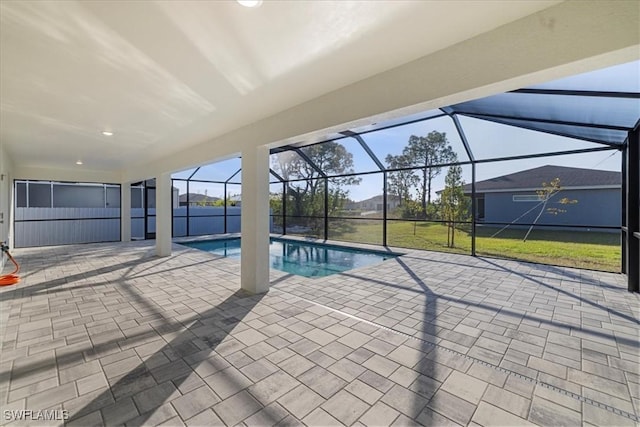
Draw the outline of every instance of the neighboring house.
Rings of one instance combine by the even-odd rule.
[[[527,224],[534,223],[542,225],[546,224],[621,227],[621,173],[618,172],[548,165],[482,181],[476,182],[477,218],[486,223],[494,222],[501,223]],[[543,182],[548,183],[556,178],[560,179],[561,190],[549,199],[546,207],[560,209],[566,211],[554,215],[546,209],[536,221],[542,209],[543,203],[537,191],[543,188]],[[471,185],[467,183],[464,187],[465,194],[471,196]],[[572,203],[562,203],[563,199],[576,202]]]
[[[352,201],[346,203],[345,209],[350,210],[373,211],[382,212],[384,203],[383,195],[378,195],[368,199],[356,202]],[[400,200],[397,196],[387,195],[387,209],[394,209],[399,206]]]
[[[196,193],[190,193],[188,194],[183,194],[179,195],[179,206],[187,206],[187,199],[190,206],[211,206],[217,201],[222,200],[218,197],[214,197]]]

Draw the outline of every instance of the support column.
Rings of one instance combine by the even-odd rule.
[[[328,178],[325,177],[323,180],[324,184],[324,234],[323,236],[325,241],[327,241],[329,236],[329,222],[328,215],[329,193],[329,187],[328,189],[329,183]]]
[[[131,187],[130,183],[121,183],[120,188],[120,212],[121,222],[120,224],[121,230],[120,234],[122,242],[127,242],[131,241]]]
[[[242,152],[242,188],[241,211],[241,288],[251,293],[264,293],[269,291],[269,147],[262,146],[254,149],[250,148]]]
[[[388,208],[388,175],[386,171],[384,171],[383,174],[383,223],[382,240],[383,246],[387,247],[387,230]]]
[[[621,169],[622,178],[621,187],[621,230],[622,228],[621,237],[621,273],[627,274],[627,244],[627,231],[628,233],[627,224],[627,182],[627,147],[625,146],[621,151],[622,162]]]
[[[224,203],[223,207],[224,215],[223,219],[224,221],[224,227],[223,231],[226,235],[228,231],[228,211],[227,204],[228,206],[227,191],[227,182],[224,183],[224,188],[223,203]]]
[[[626,248],[626,264],[628,283],[628,292],[640,292],[640,128],[636,128],[635,130],[629,133],[626,160],[626,194],[622,194],[626,199],[626,225],[627,229],[625,238]]]
[[[156,255],[162,257],[171,255],[172,235],[171,237],[172,223],[172,205],[171,176],[168,172],[156,176]]]

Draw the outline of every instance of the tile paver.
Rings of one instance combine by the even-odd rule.
[[[321,408],[345,425],[351,425],[370,407],[366,403],[344,390],[342,390],[324,403]]]
[[[283,407],[276,402],[275,402],[260,410],[251,416],[245,419],[243,423],[250,427],[261,427],[267,425],[277,425],[277,423],[286,418],[289,414]]]
[[[253,384],[251,380],[242,374],[243,373],[234,367],[229,367],[211,376],[204,378],[204,380],[219,397],[224,400],[229,397]]]
[[[387,377],[396,370],[399,366],[399,364],[389,359],[376,354],[363,363],[362,366],[379,374],[385,377]]]
[[[83,395],[89,392],[106,387],[108,383],[102,371],[88,376],[87,376],[77,380],[76,383],[79,395]]]
[[[465,374],[457,371],[453,371],[439,389],[449,392],[454,395],[464,399],[472,403],[477,404],[482,397],[487,387],[487,383]]]
[[[279,363],[278,366],[283,370],[292,376],[296,378],[316,365],[305,357],[296,354],[289,358]]]
[[[115,403],[112,393],[110,393],[108,388],[106,388],[84,394],[74,399],[68,400],[63,403],[63,408],[68,411],[71,422],[76,420],[95,411],[100,412],[100,409]]]
[[[360,417],[359,421],[368,426],[391,425],[393,422],[400,414],[399,412],[385,404],[381,402],[377,402],[364,414]]]
[[[278,399],[278,403],[297,418],[302,419],[326,400],[321,396],[309,388],[301,384],[301,385],[297,387]]]
[[[394,385],[388,392],[386,392],[380,400],[390,406],[408,416],[414,418],[421,412],[428,402],[429,400],[412,391],[398,385]]]
[[[244,376],[254,383],[270,375],[278,370],[277,366],[265,359],[259,359],[247,365],[240,369]]]
[[[431,409],[427,407],[416,417],[416,421],[423,426],[447,426],[454,427],[461,425],[445,417]],[[472,421],[469,425],[473,425]]]
[[[373,405],[383,394],[377,390],[363,382],[356,379],[345,387],[345,389],[355,396],[369,404],[369,405]]]
[[[312,427],[319,427],[336,426],[342,424],[338,420],[333,417],[321,408],[318,408],[313,411],[306,417],[301,421],[306,425]]]
[[[211,407],[220,400],[210,388],[203,386],[173,400],[171,403],[182,419],[186,420]]]
[[[208,409],[189,419],[184,422],[187,426],[199,427],[202,426],[225,426],[224,422],[217,416],[213,410]]]
[[[248,390],[262,405],[266,405],[274,401],[300,384],[297,380],[281,370],[276,372],[260,381],[249,387]]]
[[[569,426],[577,425],[581,423],[581,416],[580,412],[574,411],[550,401],[538,397],[534,397],[529,414],[529,420],[537,424],[542,425]]]
[[[79,418],[69,421],[66,425],[70,427],[96,427],[104,425],[104,421],[100,412],[101,411],[96,411],[89,414]]]
[[[528,399],[499,387],[493,385],[489,385],[482,399],[484,401],[509,412],[521,418],[526,419],[528,415],[531,403],[530,399]]]
[[[137,417],[139,414],[137,409],[131,398],[128,398],[119,400],[112,404],[101,409],[102,417],[106,425],[118,425],[123,424]]]
[[[45,390],[27,397],[26,408],[33,408],[46,409],[55,405],[72,399],[77,397],[77,391],[74,383],[69,383]]]
[[[470,421],[476,409],[474,404],[449,393],[443,390],[439,390],[434,395],[429,402],[428,408],[459,424],[464,425]]]
[[[490,404],[483,402],[481,402],[472,419],[472,421],[484,426],[488,425],[511,426],[529,426],[536,425],[525,419],[521,418]]]
[[[213,406],[214,411],[226,425],[235,425],[241,421],[259,411],[263,407],[253,396],[244,390]]]
[[[176,388],[171,382],[167,382],[151,388],[134,395],[133,399],[137,407],[141,413],[151,411],[155,408],[162,406],[165,402],[169,402],[181,396],[180,392]]]
[[[59,385],[58,378],[54,377],[49,378],[27,386],[15,389],[9,391],[8,402],[12,402],[21,399],[26,398],[33,395],[56,387]]]
[[[348,383],[335,375],[319,366],[315,366],[315,367],[307,371],[303,374],[299,376],[298,380],[322,396],[326,399],[330,398],[334,394],[343,388]]]

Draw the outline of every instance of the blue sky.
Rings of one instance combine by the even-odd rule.
[[[482,159],[599,147],[599,144],[532,131],[461,116],[460,121],[476,159]],[[461,160],[468,160],[467,156],[452,120],[448,117],[441,117],[403,126],[362,134],[363,138],[377,157],[383,162],[388,154],[396,155],[401,153],[411,135],[425,136],[431,131],[445,132],[451,146]],[[476,169],[478,181],[545,165],[555,165],[593,169],[621,171],[621,154],[615,150],[585,154],[477,164]],[[535,86],[537,88],[553,88],[640,92],[640,62],[635,62]],[[241,160],[237,158],[204,166],[193,178],[207,180],[226,180],[240,168]],[[359,185],[349,187],[350,199],[362,200],[382,193],[382,174],[364,175]],[[338,140],[353,156],[354,168],[356,172],[376,171],[377,167],[356,141],[350,137]],[[224,191],[222,185],[191,182],[189,191],[221,197]],[[433,193],[443,187],[446,167],[433,183]],[[464,182],[471,182],[471,166],[464,166],[463,171]],[[229,185],[227,191],[233,194],[240,193],[240,185]],[[189,176],[192,170],[175,174],[173,178]],[[186,192],[185,186],[176,183],[182,193]],[[240,183],[241,173],[232,180]],[[281,187],[273,185],[273,190]]]

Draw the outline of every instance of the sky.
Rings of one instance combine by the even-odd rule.
[[[480,159],[553,152],[603,146],[598,144],[494,123],[459,115],[460,122],[475,158]],[[416,123],[362,134],[363,139],[383,164],[388,154],[396,155],[401,153],[411,135],[425,136],[432,131],[445,132],[450,145],[461,161],[469,160],[451,118],[441,117]],[[617,150],[567,156],[558,156],[512,161],[494,162],[476,165],[476,181],[483,180],[545,165],[553,165],[615,171],[621,171],[621,154]],[[640,92],[640,61],[534,86],[538,88],[556,88]],[[225,181],[240,169],[241,159],[235,158],[202,167],[193,179]],[[357,201],[366,199],[382,193],[382,174],[363,175],[359,185],[348,187],[350,199]],[[354,172],[365,172],[378,170],[375,164],[354,138],[345,138],[336,141],[353,154]],[[224,192],[223,185],[192,182],[189,189],[191,193],[207,194],[221,198]],[[447,168],[442,168],[441,174],[434,180],[432,195],[443,187]],[[463,166],[463,178],[467,184],[471,181],[471,166]],[[229,185],[226,192],[237,195],[241,192],[240,185]],[[192,170],[175,173],[173,178],[187,178]],[[174,185],[180,189],[180,194],[186,193],[186,185],[175,180]],[[630,113],[635,117],[640,117],[636,100]],[[231,182],[241,182],[241,173],[237,173]],[[603,102],[594,103],[594,108],[604,108]],[[278,185],[272,185],[272,191],[282,188]]]

